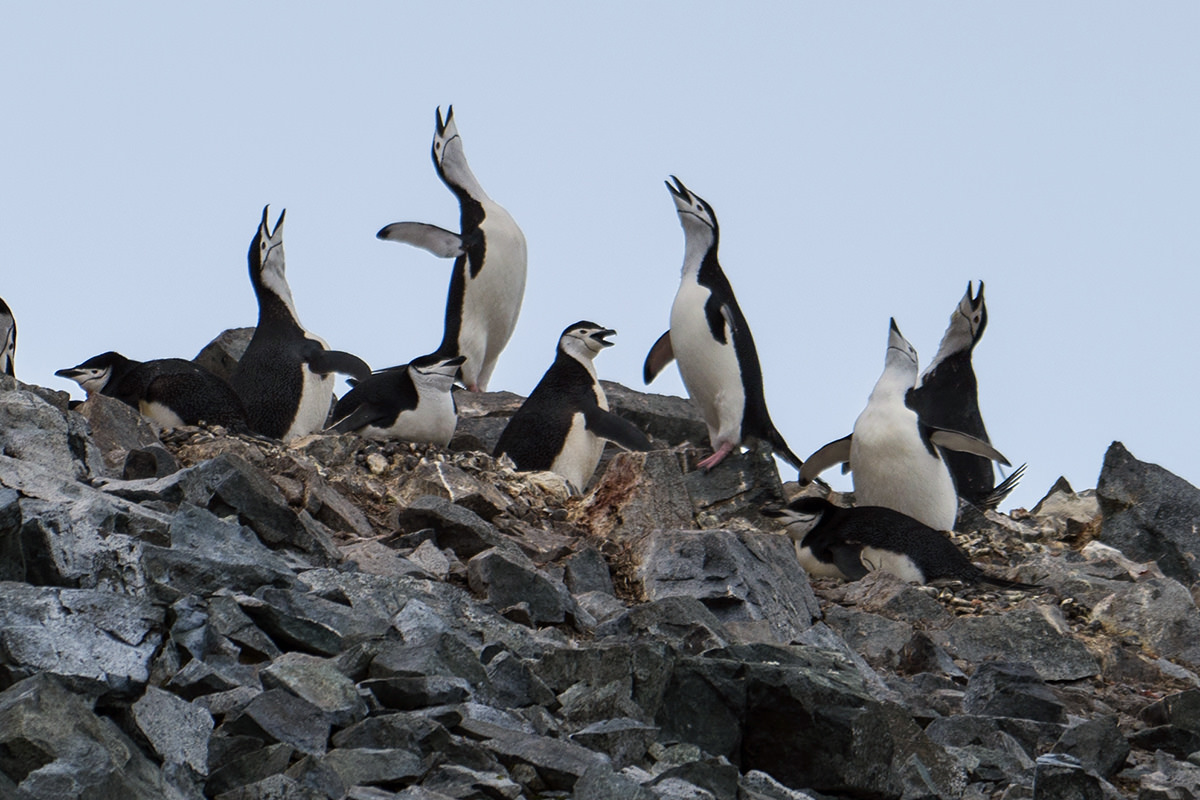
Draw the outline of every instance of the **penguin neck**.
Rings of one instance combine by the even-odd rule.
[[[586,370],[594,382],[598,382],[598,376],[594,364],[594,353],[572,340],[560,346],[557,358],[569,362],[577,363]]]
[[[281,292],[275,288],[261,287],[256,285],[259,307],[258,327],[262,328],[268,324],[292,326],[302,331],[304,330],[298,318],[290,291],[285,287]]]
[[[931,374],[941,363],[958,354],[964,354],[969,355],[973,349],[975,342],[967,325],[959,324],[964,320],[956,313],[956,317],[952,319],[933,358],[924,371],[923,375]]]
[[[466,198],[480,205],[491,204],[491,200],[465,161],[465,160],[441,171],[441,177],[443,181],[460,200],[460,203],[465,203]]]
[[[721,272],[717,254],[718,250],[716,239],[710,235],[694,234],[689,232],[685,239],[685,251],[681,274],[683,278],[690,278],[698,281],[713,271]]]
[[[888,364],[873,389],[870,396],[870,402],[890,401],[903,403],[908,391],[913,388],[916,379],[915,370],[899,365]]]

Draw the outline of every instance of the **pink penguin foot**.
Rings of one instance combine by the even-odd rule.
[[[721,445],[713,454],[697,463],[697,467],[706,471],[711,469],[725,459],[734,448],[735,444],[727,443]]]

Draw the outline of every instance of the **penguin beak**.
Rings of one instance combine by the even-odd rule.
[[[611,329],[604,329],[591,334],[590,338],[604,347],[612,347],[615,343],[606,340],[607,337],[616,335],[616,331]]]
[[[684,201],[690,203],[692,196],[690,192],[682,182],[675,176],[671,174],[670,179],[676,184],[673,186],[670,181],[665,182],[668,189],[674,197]]]
[[[72,380],[77,380],[82,373],[82,371],[75,368],[66,368],[55,371],[54,375]]]

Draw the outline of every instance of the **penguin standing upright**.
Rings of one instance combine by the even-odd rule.
[[[414,245],[443,258],[455,258],[447,300],[443,340],[435,353],[445,358],[463,355],[462,379],[470,391],[486,391],[498,357],[513,333],[521,307],[526,279],[527,253],[524,235],[509,213],[487,196],[468,165],[450,106],[444,122],[438,108],[432,156],[439,177],[456,196],[460,205],[460,234],[426,223],[404,222],[389,224],[377,233],[377,238]]]
[[[857,418],[851,435],[827,444],[808,458],[800,474],[801,482],[809,481],[826,468],[836,463],[848,461],[852,470],[856,505],[888,507],[908,515],[936,530],[952,530],[957,514],[957,496],[941,449],[971,452],[1008,464],[1007,460],[989,444],[964,433],[927,425],[907,403],[919,373],[916,351],[902,335],[892,318],[884,369],[869,397],[867,405]]]
[[[507,454],[519,470],[549,470],[561,475],[577,490],[583,490],[596,468],[607,439],[627,449],[645,451],[652,447],[645,434],[630,422],[610,411],[606,396],[598,380],[593,361],[601,350],[614,344],[606,339],[616,332],[587,321],[580,321],[566,328],[560,336],[554,362],[502,432],[494,451],[496,457]]]
[[[457,414],[451,390],[465,357],[444,358],[437,355],[427,355],[413,360],[407,364],[375,372],[366,379],[360,382],[337,402],[332,413],[333,422],[327,430],[339,433],[357,432],[365,438],[379,440],[396,439],[412,442],[448,445],[456,428]]]
[[[766,406],[761,369],[751,331],[718,260],[719,227],[712,207],[690,191],[673,175],[674,186],[668,183],[685,236],[685,252],[680,286],[673,302],[669,328],[652,347],[644,363],[644,380],[648,385],[672,359],[676,360],[685,387],[705,419],[714,453],[697,464],[705,470],[714,467],[747,438],[752,437],[766,442],[783,458],[799,470],[802,464],[772,423]]]
[[[922,373],[910,399],[910,404],[926,424],[963,432],[986,442],[990,442],[979,408],[977,382],[972,363],[973,350],[983,334],[988,320],[984,296],[984,282],[980,281],[978,294],[973,296],[971,283],[953,312],[937,353]],[[943,454],[959,496],[977,506],[995,507],[1018,483],[1024,468],[1018,468],[997,487],[991,459],[973,454],[953,451]]]
[[[17,331],[14,314],[4,300],[0,297],[0,350],[0,373],[15,376],[15,351]]]
[[[118,399],[136,409],[161,429],[204,423],[223,426],[234,432],[247,431],[247,418],[242,402],[228,383],[193,362],[177,358],[159,359],[143,362],[130,359],[116,352],[110,351],[91,358],[74,367],[56,371],[54,375],[75,381],[89,394],[98,393]]]
[[[782,508],[768,506],[763,509],[764,515],[783,519],[793,539],[799,561],[811,576],[857,580],[874,570],[888,571],[906,581],[920,584],[945,580],[956,580],[971,584],[986,584],[997,588],[1035,590],[1039,587],[989,575],[970,561],[967,555],[945,534],[893,509],[874,506],[838,507],[823,497],[801,497]]]
[[[264,207],[261,223],[251,243],[248,256],[250,276],[259,306],[258,322],[253,335],[232,376],[231,383],[246,408],[250,427],[254,432],[287,442],[323,428],[330,409],[336,373],[350,374],[361,380],[371,375],[371,370],[361,359],[348,353],[328,350],[324,341],[305,330],[299,321],[286,277],[282,229],[286,210],[281,213],[273,230],[268,229],[268,207]]]

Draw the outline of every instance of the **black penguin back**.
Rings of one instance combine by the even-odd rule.
[[[548,470],[561,451],[577,412],[596,404],[595,382],[590,371],[581,363],[559,349],[553,363],[502,432],[493,454],[498,457],[507,453],[519,470]]]

